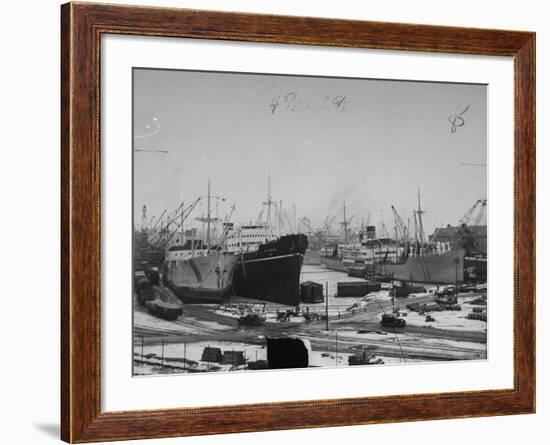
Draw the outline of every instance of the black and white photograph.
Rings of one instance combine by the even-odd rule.
[[[250,372],[277,369],[396,365],[487,360],[487,85],[407,80],[132,68],[133,207],[133,285],[132,306],[133,314],[133,376],[218,372]]]

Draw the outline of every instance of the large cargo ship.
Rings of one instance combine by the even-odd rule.
[[[385,264],[383,267],[385,273],[390,274],[396,280],[424,283],[444,284],[461,283],[464,281],[464,265],[465,249],[457,249],[441,253],[432,253],[409,257],[403,263]]]
[[[422,211],[419,195],[418,209],[414,210],[414,215],[415,230],[413,235],[409,235],[409,230],[393,206],[396,228],[396,235],[395,240],[389,237],[377,238],[375,226],[367,226],[365,231],[359,231],[358,241],[323,247],[321,261],[327,268],[350,273],[354,276],[391,276],[394,280],[424,283],[451,284],[456,282],[460,283],[464,281],[464,261],[466,250],[461,247],[453,247],[449,241],[438,241],[434,238],[429,241],[425,239],[422,223]]]
[[[243,225],[237,228],[230,226],[225,239],[225,248],[238,259],[233,282],[235,295],[247,298],[269,301],[296,306],[300,301],[300,273],[308,243],[307,235],[294,233],[283,228],[283,214],[282,203],[278,204],[272,200],[271,191],[271,176],[269,174],[267,200],[262,204],[266,207],[261,213],[256,224]],[[272,223],[272,219],[278,223],[276,226]],[[275,214],[272,216],[272,207]]]
[[[167,252],[164,266],[163,281],[184,303],[215,303],[224,301],[230,296],[233,288],[233,278],[237,257],[220,249],[209,249],[199,243],[193,246],[193,240],[189,240],[183,244],[170,247]]]
[[[256,224],[243,226],[231,232],[227,239],[227,248],[235,257],[237,261],[233,283],[233,287],[235,295],[247,298],[269,301],[290,305],[298,305],[300,300],[300,291],[299,286],[301,269],[305,252],[308,244],[307,236],[303,234],[295,234],[277,235],[269,224]]]
[[[396,280],[424,283],[431,283],[450,284],[464,281],[464,264],[465,250],[460,248],[445,251],[445,247],[418,254],[403,255],[403,248],[396,247],[386,250],[382,248],[373,246],[369,244],[338,246],[336,253],[331,256],[322,256],[321,261],[328,269],[355,274],[359,272],[363,277],[380,275],[391,276]],[[384,240],[375,240],[380,243]]]
[[[213,235],[211,228],[219,220],[211,216],[211,202],[212,198],[210,179],[208,183],[207,206],[207,215],[196,219],[202,223],[204,229],[199,237],[197,229],[184,230],[184,223],[202,198],[197,198],[192,204],[185,208],[181,205],[175,213],[174,221],[178,221],[167,242],[168,245],[173,237],[178,236],[174,244],[167,248],[163,271],[163,282],[185,303],[218,303],[227,300],[231,294],[233,286],[233,277],[237,258],[223,248],[223,240]]]
[[[342,252],[339,245],[328,245],[321,248],[320,253],[320,263],[328,269],[343,272],[348,272],[349,267],[343,261],[343,257]]]

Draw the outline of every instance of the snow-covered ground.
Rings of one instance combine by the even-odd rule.
[[[333,296],[329,296],[328,314],[330,319],[366,309],[367,305],[376,302],[384,302],[391,301],[391,296],[388,290],[383,289],[376,292],[372,292],[364,296],[356,297],[337,298]],[[237,319],[247,313],[253,312],[261,315],[265,317],[268,323],[277,322],[277,311],[284,311],[290,307],[271,303],[266,304],[258,303],[231,302],[220,306],[214,310],[215,313]],[[302,303],[300,307],[301,314],[297,316],[292,316],[286,321],[292,323],[304,323],[305,319],[302,313],[318,314],[323,317],[327,312],[326,303]],[[426,294],[417,294],[420,295],[428,295]]]
[[[441,329],[476,331],[485,331],[487,327],[487,323],[479,320],[472,320],[467,318],[468,311],[464,309],[461,311],[450,311],[432,312],[432,313],[421,315],[415,312],[409,312],[406,318],[407,325],[414,326],[418,326],[431,327]],[[426,319],[427,314],[436,319],[432,322],[427,322]]]
[[[198,333],[197,329],[191,326],[161,319],[144,312],[134,311],[134,327],[150,330],[159,331],[159,333],[174,334],[182,334],[180,333],[193,334]]]
[[[144,345],[142,353],[141,346],[138,341],[134,348],[134,375],[171,374],[176,373],[244,371],[247,367],[247,363],[236,366],[229,364],[206,362],[201,360],[204,347],[213,347],[220,348],[222,352],[227,351],[242,351],[246,362],[254,362],[260,360],[267,360],[267,349],[265,345],[258,345],[235,342],[207,342],[185,343],[174,343],[166,344]],[[350,354],[333,350],[327,351],[315,351],[310,351],[309,358],[310,367],[326,367],[349,366],[348,361]],[[402,362],[399,358],[386,357],[375,355],[383,360],[383,364],[388,363],[392,364]],[[330,348],[334,347],[331,343]]]
[[[459,330],[482,332],[486,331],[488,323],[480,320],[473,320],[467,318],[468,313],[472,312],[472,308],[482,308],[486,309],[486,306],[476,305],[471,305],[468,302],[478,297],[470,295],[466,296],[459,296],[458,303],[461,307],[461,311],[450,311],[432,312],[421,315],[416,312],[411,311],[401,308],[408,314],[404,317],[408,325],[430,327],[442,329]],[[427,314],[436,320],[432,322],[427,322],[426,319]]]
[[[144,312],[134,311],[134,328],[152,331],[159,334],[200,334],[205,332],[205,329],[217,331],[231,330],[231,326],[221,324],[214,321],[198,319],[188,315],[181,317],[175,321],[167,321]]]
[[[247,364],[236,366],[229,364],[206,362],[201,361],[203,351],[207,346],[220,348],[222,352],[227,351],[242,351],[246,361],[267,360],[267,351],[265,346],[231,342],[198,342],[194,343],[174,343],[166,344],[144,345],[142,357],[141,346],[138,342],[134,348],[134,375],[157,373],[157,369],[164,369],[164,373],[201,372],[244,370]]]

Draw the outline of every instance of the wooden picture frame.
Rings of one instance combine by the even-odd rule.
[[[61,437],[68,443],[270,430],[530,413],[535,412],[535,33],[313,18],[82,3],[69,3],[61,6],[61,172],[61,234],[61,315]],[[102,34],[117,34],[277,43],[504,56],[513,56],[515,81],[514,301],[514,389],[323,400],[128,412],[102,412],[100,401],[100,279],[100,72],[101,38]]]

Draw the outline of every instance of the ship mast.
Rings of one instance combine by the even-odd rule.
[[[199,221],[206,224],[206,236],[203,238],[205,242],[208,249],[210,249],[212,240],[211,233],[211,222],[217,222],[219,218],[212,218],[212,209],[211,203],[212,199],[216,199],[218,203],[220,200],[225,201],[225,198],[217,195],[213,196],[211,193],[211,180],[209,177],[208,182],[208,192],[206,196],[207,200],[207,216],[205,217],[195,218]]]
[[[418,237],[421,246],[423,246],[425,242],[424,230],[423,227],[422,216],[425,212],[421,207],[421,199],[420,190],[418,186],[418,209],[414,210],[415,216],[415,226],[417,223]]]
[[[268,226],[271,228],[271,206],[276,203],[272,200],[271,189],[271,170],[269,170],[268,177],[268,186],[267,201],[263,202],[263,204],[267,206],[267,217],[266,221]]]
[[[348,240],[348,222],[346,217],[346,213],[345,200],[344,203],[343,207],[344,225],[344,236],[345,244],[347,244]]]

